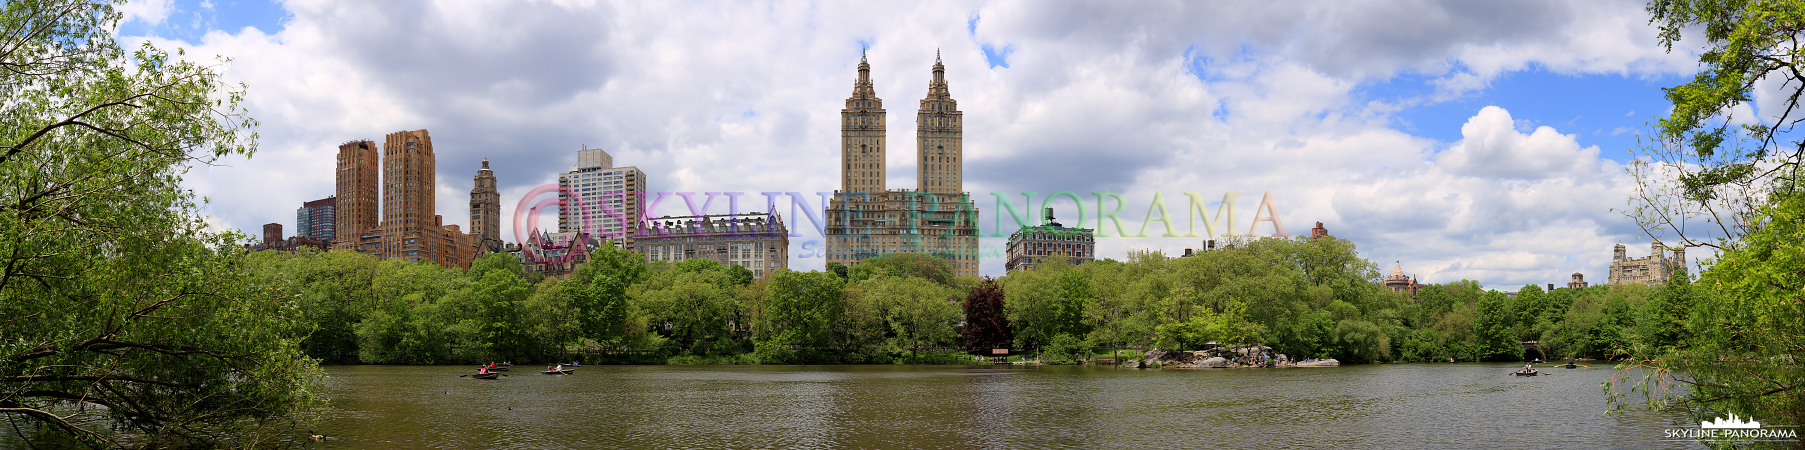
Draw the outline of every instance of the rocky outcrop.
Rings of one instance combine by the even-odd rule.
[[[1339,366],[1339,361],[1330,357],[1329,359],[1317,359],[1297,362],[1292,365],[1295,367],[1335,367]]]
[[[1289,360],[1282,355],[1273,353],[1270,347],[1259,345],[1234,347],[1218,347],[1205,350],[1189,351],[1169,351],[1158,349],[1152,349],[1146,352],[1143,358],[1147,367],[1208,368],[1251,367],[1276,367],[1285,365]],[[1137,360],[1136,368],[1142,366]]]

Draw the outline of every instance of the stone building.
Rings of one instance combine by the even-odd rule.
[[[468,268],[474,253],[474,246],[458,225],[444,225],[442,216],[435,214],[435,197],[436,161],[430,136],[426,129],[387,134],[383,145],[382,158],[378,166],[373,141],[354,141],[341,145],[338,157],[337,188],[339,223],[336,247],[350,249],[382,259],[400,259],[412,262],[430,261],[445,267]],[[380,184],[376,175],[379,166],[381,170]]]
[[[328,197],[322,199],[306,202],[297,211],[297,236],[306,237],[327,242],[336,241],[336,197]]]
[[[500,215],[500,200],[495,176],[489,166],[489,162],[486,157],[474,178],[473,189],[470,195],[470,238],[478,254],[505,251],[505,244],[499,236]]]
[[[1566,287],[1570,289],[1582,289],[1588,287],[1589,284],[1583,280],[1583,274],[1576,272],[1571,275],[1571,280]]]
[[[962,191],[962,166],[966,153],[962,146],[962,113],[949,93],[942,63],[937,56],[928,90],[917,117],[917,145],[918,185],[916,190],[886,190],[885,111],[871,81],[868,61],[862,56],[853,92],[842,110],[841,168],[843,184],[826,206],[827,261],[852,266],[863,260],[894,253],[917,253],[948,261],[955,275],[978,276],[978,210],[967,192]]]
[[[779,215],[755,212],[742,214],[666,217],[660,217],[642,225],[644,232],[636,238],[640,252],[647,262],[680,262],[692,259],[711,259],[725,266],[738,265],[752,271],[757,278],[787,267],[788,231]]]
[[[1627,258],[1626,247],[1621,244],[1615,245],[1613,258],[1608,275],[1608,284],[1614,286],[1629,284],[1663,285],[1674,275],[1685,269],[1686,261],[1684,248],[1673,250],[1670,255],[1662,242],[1656,241],[1651,244],[1651,256],[1639,258]]]
[[[1384,279],[1383,283],[1386,288],[1396,292],[1406,293],[1414,298],[1421,287],[1416,278],[1412,276],[1406,276],[1401,269],[1401,263],[1394,264],[1394,269],[1389,276]]]
[[[1006,261],[1006,270],[1011,272],[1030,269],[1051,255],[1066,255],[1074,266],[1095,260],[1095,243],[1092,229],[1064,227],[1054,219],[1053,208],[1046,208],[1043,224],[1039,226],[1024,226],[1010,235],[1007,242]]]
[[[563,233],[582,233],[611,241],[618,247],[632,251],[636,250],[635,238],[640,232],[639,226],[647,190],[646,175],[635,166],[614,167],[613,157],[601,149],[584,148],[578,152],[578,164],[571,166],[570,171],[559,175],[559,231]]]

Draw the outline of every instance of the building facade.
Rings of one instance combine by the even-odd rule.
[[[1588,287],[1589,283],[1585,282],[1581,273],[1576,272],[1576,273],[1571,274],[1571,280],[1566,287],[1570,289],[1582,289]]]
[[[1046,208],[1045,219],[1040,226],[1024,226],[1009,236],[1006,255],[1006,271],[1029,270],[1052,255],[1065,255],[1073,265],[1079,265],[1095,259],[1095,245],[1093,229],[1064,227],[1055,221],[1052,208]]]
[[[1607,280],[1608,284],[1614,286],[1628,284],[1662,285],[1685,268],[1686,262],[1684,248],[1673,250],[1671,254],[1667,252],[1663,243],[1656,241],[1651,244],[1651,256],[1639,258],[1627,258],[1626,247],[1621,244],[1614,245],[1614,254]]]
[[[1384,279],[1383,283],[1386,288],[1394,292],[1406,293],[1414,298],[1421,287],[1416,278],[1411,276],[1406,276],[1401,269],[1401,263],[1394,264],[1394,269],[1389,276]]]
[[[348,142],[340,145],[337,160],[335,177],[337,222],[334,242],[335,248],[355,250],[364,234],[375,228],[379,222],[380,196],[380,156],[377,145],[370,140]]]
[[[636,252],[635,238],[641,233],[640,226],[647,189],[646,175],[635,166],[613,167],[613,158],[603,150],[584,148],[578,152],[578,164],[571,166],[570,171],[559,175],[559,232],[564,233],[582,233],[612,241],[617,247]]]
[[[753,212],[744,214],[664,217],[652,220],[643,225],[644,233],[637,237],[638,248],[647,262],[680,262],[693,259],[711,259],[725,266],[738,265],[751,271],[759,278],[787,267],[788,231],[778,214]]]
[[[852,266],[863,260],[894,253],[914,253],[928,255],[947,261],[956,275],[978,276],[978,210],[967,192],[962,191],[962,116],[948,90],[943,65],[937,56],[926,97],[917,116],[917,153],[918,189],[886,189],[885,112],[871,80],[869,62],[862,55],[853,91],[842,110],[842,185],[826,206],[827,261]]]
[[[522,266],[523,271],[530,273],[538,273],[552,278],[567,279],[579,265],[585,263],[596,249],[607,244],[601,240],[582,232],[564,233],[550,233],[543,231],[529,233],[527,242],[517,245],[509,245],[503,250],[513,255]]]
[[[297,236],[310,238],[328,242],[336,241],[336,197],[328,197],[322,199],[306,202],[297,211]]]
[[[341,207],[338,246],[385,259],[400,259],[412,262],[430,261],[445,267],[468,268],[475,247],[457,225],[445,225],[441,216],[435,214],[435,158],[428,130],[393,132],[386,136],[382,149],[380,195],[375,194],[377,181],[368,174],[375,173],[374,144],[368,141],[358,141],[341,145],[338,176],[339,200],[343,204],[348,198],[359,207]],[[381,209],[374,208],[377,199],[381,199]]]
[[[505,243],[501,240],[499,232],[500,224],[500,197],[498,192],[496,179],[489,167],[489,160],[485,158],[475,176],[470,198],[470,238],[478,254],[505,251]]]

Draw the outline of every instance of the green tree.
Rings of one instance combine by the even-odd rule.
[[[909,349],[911,356],[919,356],[921,349],[952,344],[958,334],[954,327],[960,316],[960,310],[954,303],[956,296],[952,289],[918,278],[887,277],[863,282],[866,299],[880,306],[884,320],[891,335],[897,339],[895,346]]]
[[[836,275],[822,272],[799,272],[788,270],[779,270],[768,277],[767,291],[760,316],[756,318],[754,337],[757,353],[762,361],[779,363],[786,362],[814,362],[839,359],[838,355],[821,354],[841,341],[835,333],[835,324],[844,314],[844,281]]]
[[[252,276],[239,234],[209,232],[192,195],[179,182],[188,168],[254,152],[254,123],[238,108],[244,92],[226,87],[211,67],[179,61],[148,45],[127,57],[112,37],[119,16],[110,3],[81,0],[19,0],[0,8],[0,117],[0,407],[8,421],[42,424],[46,432],[93,446],[185,447],[220,444],[222,438],[251,443],[285,430],[283,417],[323,405],[323,375],[298,345],[309,329],[297,313],[296,300]]]
[[[1479,359],[1497,361],[1513,361],[1521,359],[1522,347],[1512,330],[1513,318],[1508,304],[1509,300],[1505,294],[1495,291],[1490,291],[1481,296],[1472,323]]]

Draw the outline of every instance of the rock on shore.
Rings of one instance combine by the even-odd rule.
[[[1286,367],[1291,365],[1290,360],[1286,355],[1273,353],[1270,347],[1258,345],[1235,347],[1219,347],[1206,350],[1188,351],[1169,351],[1155,348],[1148,350],[1143,357],[1146,366],[1186,368],[1271,367]],[[1142,367],[1141,360],[1123,364],[1128,367]]]

